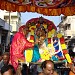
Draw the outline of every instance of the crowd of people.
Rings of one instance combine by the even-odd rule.
[[[29,74],[29,70],[26,64],[23,64],[23,67],[21,67],[21,64],[19,64],[17,69],[16,71],[12,64],[10,64],[10,60],[9,62],[10,56],[8,52],[5,52],[4,54],[0,56],[2,59],[0,61],[0,71],[1,75],[33,75],[31,74]],[[54,62],[50,60],[46,60],[42,62],[40,67],[41,69],[41,70],[39,73],[37,70],[37,74],[34,74],[35,72],[32,73],[35,75],[60,75],[56,69],[55,70]],[[75,63],[71,64],[69,64],[70,71],[69,71],[68,75],[75,75]],[[65,74],[60,74],[63,75],[67,75]],[[35,67],[35,69],[36,69],[36,68]]]

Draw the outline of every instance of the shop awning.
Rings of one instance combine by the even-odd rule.
[[[44,15],[53,16],[58,16],[62,14],[68,16],[70,16],[75,15],[75,0],[0,0],[0,9],[10,11],[16,12],[14,11],[23,12],[27,12],[25,11],[30,12],[36,12]]]

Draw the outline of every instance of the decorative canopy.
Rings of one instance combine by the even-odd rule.
[[[10,11],[16,12],[14,11],[23,12],[27,12],[25,11],[30,12],[36,12],[44,15],[53,16],[57,16],[62,14],[68,16],[70,16],[75,15],[75,0],[0,0],[0,9]]]

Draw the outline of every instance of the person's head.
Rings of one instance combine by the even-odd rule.
[[[46,36],[41,36],[39,39],[39,43],[38,43],[40,47],[44,42],[45,38],[45,37]]]
[[[19,28],[19,32],[24,33],[22,34],[26,36],[28,34],[29,30],[27,26],[25,25],[24,25]]]
[[[41,67],[43,71],[44,74],[47,75],[52,75],[54,72],[54,62],[50,60],[45,60],[47,61],[42,62]]]
[[[40,34],[40,29],[37,29],[36,31],[36,35],[39,36]]]
[[[8,52],[5,52],[3,55],[3,61],[4,65],[7,65],[9,62],[10,56]]]
[[[4,65],[1,69],[1,75],[14,75],[15,74],[15,70],[13,66],[11,65]]]

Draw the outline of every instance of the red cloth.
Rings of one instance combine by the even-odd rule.
[[[22,32],[22,30],[27,28],[26,25],[22,25],[19,29],[19,32]]]
[[[23,54],[24,50],[29,49],[27,48],[32,48],[33,46],[33,44],[31,42],[27,41],[27,40],[23,34],[19,32],[17,32],[14,36],[14,37],[11,44],[10,51],[10,61],[11,63],[15,69],[16,70],[18,66],[18,59],[21,58],[19,59],[24,59],[25,61],[25,58]]]

